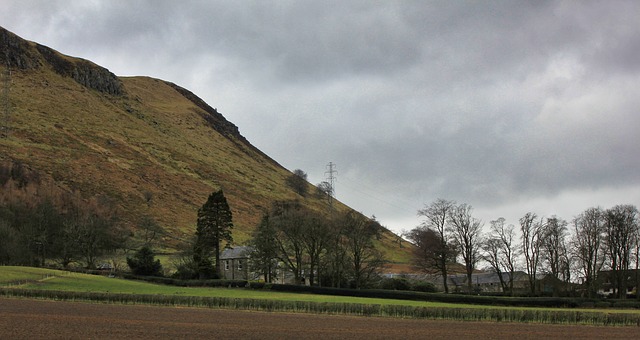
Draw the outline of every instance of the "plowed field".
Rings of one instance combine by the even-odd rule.
[[[123,339],[140,338],[195,339],[199,338],[266,339],[479,339],[549,339],[553,338],[576,339],[640,339],[640,327],[602,327],[588,326],[446,321],[397,319],[389,318],[256,312],[194,308],[180,308],[126,305],[114,305],[21,299],[0,298],[0,339],[68,339],[107,338]]]

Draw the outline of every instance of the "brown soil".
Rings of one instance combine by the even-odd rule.
[[[0,298],[0,339],[46,339],[63,338],[68,339],[107,338],[126,339],[135,338],[180,338],[193,339],[197,338],[286,339],[410,339],[546,339],[555,338],[578,339],[640,339],[640,327],[614,327],[474,322],[396,319],[389,318],[256,312],[197,308],[180,308],[126,305],[115,305],[4,298]]]

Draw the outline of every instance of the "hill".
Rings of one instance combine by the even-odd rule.
[[[211,192],[223,188],[234,216],[234,237],[237,244],[246,242],[265,210],[276,200],[301,199],[306,206],[320,211],[327,200],[310,195],[302,199],[284,183],[290,172],[254,146],[241,135],[237,127],[216,110],[188,90],[170,82],[146,77],[118,77],[108,70],[89,61],[64,55],[46,46],[27,41],[0,27],[0,69],[5,77],[4,112],[1,123],[7,136],[0,139],[0,162],[20,163],[60,188],[80,192],[85,196],[105,196],[119,206],[129,227],[133,229],[144,214],[151,214],[166,231],[164,248],[175,248],[180,239],[186,239],[194,234],[197,210]],[[408,248],[401,248],[395,242],[396,236],[387,231],[379,244],[381,250],[394,260],[405,263],[408,259]],[[350,208],[337,201],[339,211]],[[311,193],[315,190],[309,183]]]

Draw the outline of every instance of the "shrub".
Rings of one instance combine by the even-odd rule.
[[[631,309],[636,309],[640,308],[640,302],[636,300],[632,299],[628,299],[630,300],[614,300],[613,306],[614,308]]]
[[[136,252],[132,258],[127,257],[127,263],[130,268],[135,275],[150,276],[162,276],[162,267],[159,260],[156,260],[153,252],[150,247],[145,245],[141,249]]]
[[[183,280],[188,280],[195,279],[198,277],[198,273],[196,269],[195,270],[191,264],[192,263],[182,263],[184,264],[179,264],[176,269],[176,272],[172,274],[172,278]]]
[[[401,277],[399,278],[384,278],[380,283],[379,288],[385,290],[396,290],[409,291],[424,292],[435,293],[437,290],[435,286],[432,283],[420,280],[412,280],[405,278]]]
[[[248,280],[223,280],[219,279],[201,280],[191,279],[183,280],[175,277],[171,278],[148,276],[142,276],[130,274],[123,274],[122,277],[126,279],[139,280],[153,283],[185,287],[224,287],[241,288],[250,287]]]
[[[419,281],[421,282],[417,282],[412,286],[412,290],[416,291],[421,292],[435,293],[437,290],[434,284],[433,284],[429,282]]]
[[[252,289],[264,289],[266,285],[266,283],[264,282],[249,282],[248,285],[249,285],[248,287]]]
[[[391,290],[409,290],[411,289],[411,285],[409,281],[405,278],[384,278],[380,284],[380,288],[382,289]]]
[[[594,305],[595,308],[607,308],[611,307],[611,303],[607,301],[598,301],[600,302],[596,302]]]

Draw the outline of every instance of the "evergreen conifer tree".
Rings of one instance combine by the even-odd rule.
[[[233,224],[231,211],[222,190],[212,193],[204,204],[198,211],[198,215],[196,235],[196,241],[194,247],[194,261],[198,267],[199,274],[200,278],[208,278],[212,276],[212,269],[220,278],[220,263],[221,245],[224,240],[226,243],[225,248],[233,242],[232,233]],[[212,255],[215,261],[215,268],[211,268],[213,264],[211,260]]]

